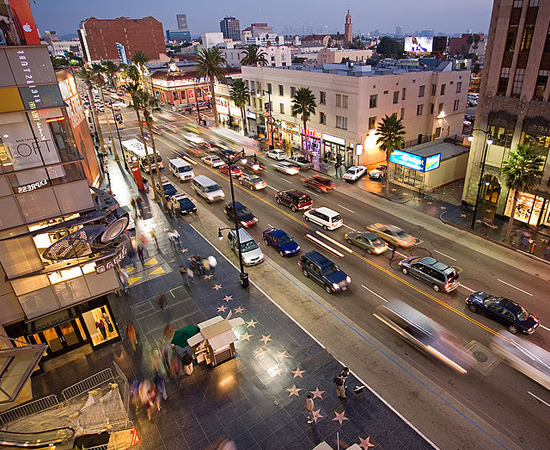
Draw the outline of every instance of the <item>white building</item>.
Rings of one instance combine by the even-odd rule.
[[[53,55],[60,55],[66,52],[71,52],[82,59],[84,56],[82,49],[81,44],[79,40],[73,40],[71,41],[52,41],[48,46],[49,52]]]
[[[206,49],[208,49],[214,47],[219,44],[223,44],[224,42],[223,32],[206,32],[206,33],[202,33],[201,36],[202,46]]]
[[[292,57],[291,54],[290,47],[284,45],[278,46],[260,47],[259,50],[265,52],[268,65],[275,67],[283,67],[290,66]],[[229,67],[234,67],[238,68],[241,67],[241,61],[245,54],[245,49],[241,47],[242,48],[225,48],[221,50],[222,54],[225,58]]]
[[[273,33],[264,34],[257,36],[253,36],[247,37],[244,42],[248,45],[267,46],[283,44],[284,42],[284,36],[280,36]]]

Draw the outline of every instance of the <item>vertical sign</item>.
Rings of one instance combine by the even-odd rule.
[[[28,45],[40,45],[40,40],[28,0],[10,0],[9,4],[12,11],[15,24],[21,39]]]

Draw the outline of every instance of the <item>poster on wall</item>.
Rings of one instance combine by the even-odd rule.
[[[15,26],[23,44],[30,45],[41,45],[38,32],[31,10],[28,0],[10,0],[9,5],[12,13]]]
[[[411,37],[405,37],[405,44],[404,48],[405,52],[420,53],[431,53],[433,46],[433,37],[422,37],[415,36]]]

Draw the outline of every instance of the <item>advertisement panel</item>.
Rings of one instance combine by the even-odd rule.
[[[56,84],[56,80],[49,53],[46,46],[40,47],[17,47],[11,48],[9,47],[1,48],[7,57],[11,71],[15,79],[15,83],[19,86],[27,86],[31,88],[36,84]]]
[[[31,10],[28,0],[10,0],[9,5],[12,13],[15,26],[23,45],[40,45],[40,40],[38,32]]]
[[[432,155],[428,157],[424,157],[399,150],[394,150],[390,156],[390,162],[422,172],[426,172],[437,169],[440,165],[441,159],[441,154]]]
[[[44,108],[63,107],[64,104],[58,85],[54,84],[55,85],[46,85],[30,87],[20,87],[19,90],[24,106],[26,110],[31,110]]]
[[[405,46],[404,48],[405,52],[420,53],[431,53],[433,48],[433,37],[420,37],[415,36],[411,37],[405,37]]]

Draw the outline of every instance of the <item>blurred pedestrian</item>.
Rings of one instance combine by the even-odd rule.
[[[131,402],[135,407],[135,411],[137,412],[139,408],[140,400],[139,393],[139,389],[141,382],[142,381],[140,377],[136,377],[131,383],[130,388],[130,392]]]
[[[134,197],[132,197],[130,202],[131,204],[134,215],[134,217],[137,217],[137,206],[136,201]]]
[[[171,346],[169,342],[165,341],[162,345],[161,349],[164,365],[167,373],[171,372],[170,371],[170,358]]]
[[[180,378],[182,374],[182,370],[181,363],[180,359],[176,352],[173,352],[172,355],[170,362],[170,373],[169,371],[170,376],[178,385],[179,387],[180,382]]]
[[[156,233],[154,227],[150,232],[151,237],[155,243],[156,248],[159,249],[159,246]]]
[[[189,268],[184,266],[185,265],[180,265],[180,272],[182,275],[184,284],[186,287],[190,287],[193,282],[194,276],[194,275],[193,271]]]
[[[137,333],[135,328],[132,322],[128,320],[127,327],[127,332],[128,340],[130,341],[132,348],[134,352],[137,350],[138,341],[137,340]]]
[[[304,406],[308,414],[307,417],[307,423],[313,423],[313,419],[314,403],[312,396],[308,394],[306,399],[305,406]]]
[[[131,244],[128,247],[127,253],[135,269],[137,268],[136,265],[136,252]]]
[[[160,404],[160,395],[162,395],[163,399],[166,400],[167,398],[167,394],[165,381],[164,377],[161,372],[155,372],[155,373],[153,381],[156,387],[157,391],[159,395],[157,397]],[[160,406],[158,408],[160,411]]]
[[[543,256],[546,259],[550,259],[550,241],[549,241],[547,246],[544,251]]]
[[[142,245],[140,243],[137,248],[137,254],[142,265],[143,267],[145,263],[144,254],[144,249]]]
[[[216,259],[213,255],[209,255],[207,259],[210,267],[210,270],[211,274],[215,275],[216,273],[217,260]]]
[[[165,308],[167,303],[167,299],[166,295],[164,291],[160,292],[162,293],[159,293],[156,299],[162,312],[164,309]]]
[[[154,372],[160,372],[161,370],[161,358],[160,353],[158,349],[153,349],[150,354],[150,360],[151,366]]]
[[[170,341],[172,339],[176,328],[174,323],[168,323],[164,328],[163,333],[166,339]]]
[[[189,376],[193,373],[193,359],[192,355],[188,352],[186,352],[182,359],[182,361],[185,373]]]
[[[203,275],[210,275],[210,265],[207,258],[203,258],[201,262],[202,265]]]

